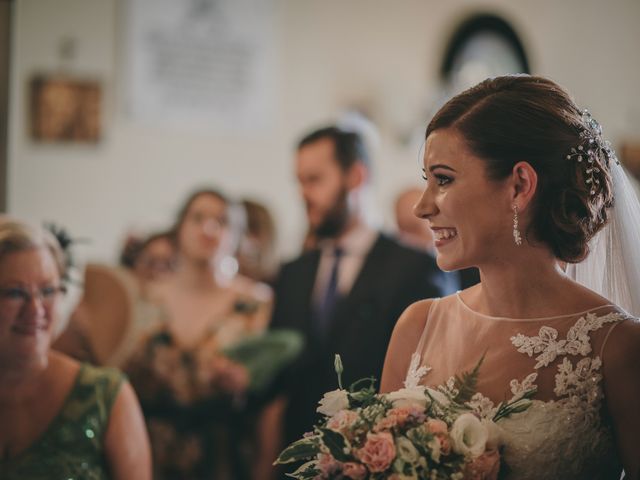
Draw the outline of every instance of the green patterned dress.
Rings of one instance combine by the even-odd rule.
[[[100,480],[109,478],[104,451],[104,438],[108,425],[111,409],[121,386],[124,376],[118,370],[93,367],[87,364],[82,364],[74,384],[60,411],[40,438],[24,452],[8,460],[0,460],[0,480]]]

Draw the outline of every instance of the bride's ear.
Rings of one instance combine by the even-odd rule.
[[[537,187],[538,179],[537,171],[526,161],[520,161],[513,167],[511,177],[511,202],[516,205],[520,211],[524,211],[531,202],[534,196]]]

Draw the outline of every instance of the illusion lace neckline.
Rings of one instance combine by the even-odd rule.
[[[583,311],[561,315],[541,317],[521,318],[516,318],[497,316],[493,316],[477,312],[467,305],[462,298],[459,290],[455,295],[457,302],[467,311],[475,316],[491,320],[518,322],[532,322],[566,318],[583,316],[591,312],[597,311],[608,307],[614,309],[617,307],[612,304],[606,304],[591,308]]]

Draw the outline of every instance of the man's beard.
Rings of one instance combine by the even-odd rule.
[[[349,219],[348,196],[348,190],[343,186],[338,193],[338,194],[330,209],[326,213],[323,219],[314,230],[316,237],[320,239],[334,238],[344,231],[347,225]]]

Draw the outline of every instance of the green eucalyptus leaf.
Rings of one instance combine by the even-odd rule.
[[[308,437],[299,440],[293,443],[280,453],[274,464],[285,464],[309,459],[320,453],[320,448],[317,437]]]
[[[350,449],[350,445],[347,439],[341,434],[330,429],[320,428],[319,430],[322,435],[322,440],[324,444],[329,450],[330,454],[337,460],[343,462],[352,460],[351,456],[349,453]]]
[[[315,467],[316,463],[314,459],[302,465],[295,471],[291,473],[287,473],[286,476],[300,480],[308,480],[316,478],[321,472]]]

